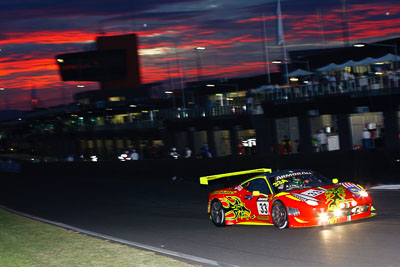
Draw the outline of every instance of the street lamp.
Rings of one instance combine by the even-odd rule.
[[[309,61],[307,60],[302,61],[298,60],[294,60],[290,59],[291,60],[287,60],[286,62],[291,63],[304,63],[306,65],[307,71],[310,71],[309,65]],[[281,64],[286,61],[278,60],[274,60],[270,63],[275,64]]]
[[[359,48],[367,46],[371,46],[386,47],[390,47],[394,49],[395,59],[393,63],[394,67],[397,67],[397,65],[396,63],[398,60],[397,43],[391,44],[383,44],[371,43],[367,44],[363,43],[355,43],[357,44],[353,44],[353,47]]]

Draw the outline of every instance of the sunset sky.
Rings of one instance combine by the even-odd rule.
[[[277,0],[253,0],[249,1],[227,0],[96,0],[0,0],[0,89],[0,109],[30,109],[31,90],[36,89],[39,105],[43,107],[72,102],[72,95],[80,91],[97,89],[99,85],[93,82],[61,82],[55,59],[56,54],[93,50],[96,37],[100,35],[116,35],[134,33],[138,34],[142,82],[146,83],[155,81],[168,80],[171,75],[179,77],[179,66],[182,66],[185,80],[195,80],[199,72],[206,78],[223,78],[248,76],[265,73],[266,67],[264,37],[265,32],[269,60],[282,58],[282,47],[277,45]],[[293,50],[344,46],[343,33],[343,0],[281,0],[281,7],[287,51]],[[346,0],[349,43],[376,41],[400,36],[400,6],[398,0]],[[77,88],[78,84],[84,84],[86,88]],[[200,46],[206,50],[194,50]],[[276,70],[271,65],[271,71]]]

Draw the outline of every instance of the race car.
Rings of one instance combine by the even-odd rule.
[[[326,225],[347,222],[369,217],[376,214],[370,213],[374,210],[370,195],[359,185],[349,182],[338,183],[337,179],[331,180],[313,171],[297,169],[272,172],[270,168],[257,169],[200,177],[200,184],[208,185],[209,181],[224,178],[228,178],[241,175],[252,175],[252,177],[235,186],[209,192],[208,212],[213,223],[218,226],[241,224],[252,225],[274,225],[280,229],[291,227],[305,227]]]

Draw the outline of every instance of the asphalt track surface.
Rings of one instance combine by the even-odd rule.
[[[127,179],[75,179],[71,177],[43,180],[27,179],[22,182],[15,178],[0,175],[1,188],[0,193],[0,205],[25,213],[105,235],[212,260],[230,265],[247,266],[400,266],[400,190],[370,190],[378,216],[345,224],[308,228],[279,230],[272,226],[234,226],[218,228],[211,223],[206,212],[207,196],[209,188],[201,186],[194,182],[150,181],[135,181]]]

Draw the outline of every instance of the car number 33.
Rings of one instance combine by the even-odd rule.
[[[267,215],[269,214],[268,209],[269,211],[269,202],[265,200],[259,201],[261,200],[257,201],[258,214],[259,213],[261,215]]]

